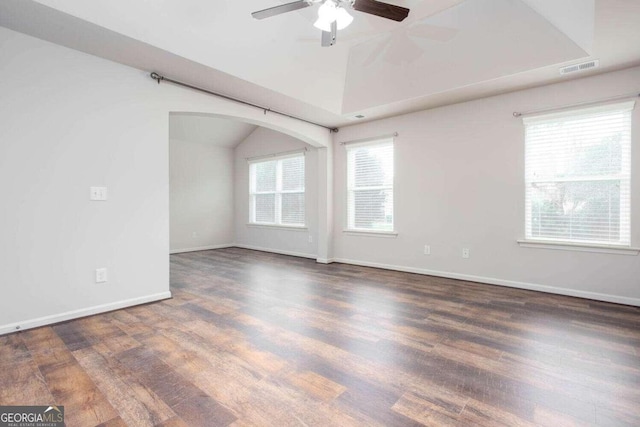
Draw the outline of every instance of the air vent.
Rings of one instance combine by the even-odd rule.
[[[594,60],[587,62],[573,65],[565,67],[560,68],[560,74],[563,75],[572,73],[586,71],[595,68],[599,66],[599,60]]]

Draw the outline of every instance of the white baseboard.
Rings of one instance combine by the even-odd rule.
[[[198,247],[188,248],[170,250],[170,254],[175,254],[191,252],[202,251],[207,250],[218,249],[227,248],[235,246],[234,244],[223,244],[219,245],[215,245]]]
[[[566,288],[562,288],[544,285],[479,276],[439,271],[410,267],[355,260],[340,258],[336,258],[330,261],[341,263],[405,272],[469,281],[501,286],[542,292],[602,301],[635,306],[640,306],[640,298],[627,297]]]
[[[285,255],[300,257],[314,259],[316,259],[316,255],[312,254],[281,250],[269,248],[259,247],[250,245],[238,244],[234,244],[230,246],[246,249],[254,250],[263,252],[267,252]]]
[[[156,301],[172,298],[171,291],[116,302],[57,314],[0,326],[0,335],[39,327],[69,320],[93,315]]]
[[[336,261],[332,258],[317,258],[316,261],[318,263],[325,264],[329,264],[334,262]]]

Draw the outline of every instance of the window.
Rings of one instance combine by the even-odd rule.
[[[627,102],[554,114],[525,118],[526,239],[574,243],[630,246],[631,113],[635,102]]]
[[[393,194],[394,172],[394,151],[393,140],[388,139],[379,141],[346,145],[347,155],[347,230],[362,231],[376,231],[389,232],[394,230]]]
[[[305,159],[304,155],[298,153],[290,156],[250,162],[250,223],[274,225],[295,226],[301,227],[305,225]]]

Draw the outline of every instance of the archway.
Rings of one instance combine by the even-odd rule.
[[[327,228],[326,224],[327,196],[327,148],[319,141],[300,129],[257,117],[243,117],[221,113],[214,113],[171,111],[170,115],[170,244],[172,253],[211,249],[233,246],[256,248],[277,252],[322,259],[326,259],[325,252]],[[284,236],[287,232],[254,228],[247,224],[248,207],[241,203],[247,199],[248,177],[247,158],[276,155],[291,150],[295,151],[304,147],[312,147],[307,153],[307,225],[302,233]],[[218,201],[216,207],[209,198],[214,194]],[[212,230],[211,220],[217,218],[217,226]],[[189,206],[201,214],[196,215],[189,211]],[[220,201],[226,193],[229,202]],[[191,189],[185,188],[185,183],[191,185]]]

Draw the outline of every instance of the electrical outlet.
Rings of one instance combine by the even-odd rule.
[[[462,251],[462,258],[466,259],[470,258],[470,249],[468,248],[463,248]]]
[[[193,231],[192,234],[192,238],[196,238],[197,236],[197,232]]]
[[[103,283],[107,282],[107,268],[97,268],[95,272],[95,279],[96,283]]]
[[[90,200],[95,201],[106,201],[107,199],[107,188],[105,187],[90,187]]]
[[[425,245],[424,248],[424,255],[429,255],[431,254],[431,250],[430,245]]]
[[[311,243],[313,242],[313,238],[312,235],[309,235],[308,238],[308,242]]]

